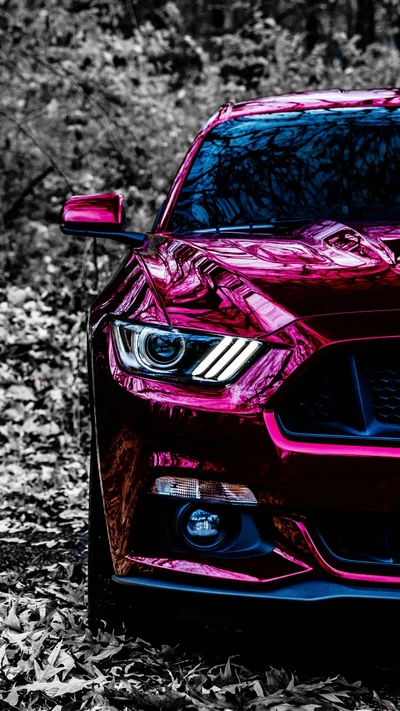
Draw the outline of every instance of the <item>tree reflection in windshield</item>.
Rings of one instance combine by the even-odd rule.
[[[170,230],[176,231],[268,223],[272,219],[333,219],[347,222],[351,220],[388,220],[399,219],[400,195],[400,109],[377,108],[369,109],[352,109],[344,108],[257,115],[232,119],[217,126],[206,135],[180,193],[171,219]]]

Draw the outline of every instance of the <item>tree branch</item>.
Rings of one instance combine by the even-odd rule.
[[[33,190],[47,175],[54,171],[54,166],[47,166],[42,172],[32,179],[12,205],[3,215],[4,224],[7,225],[15,218],[18,211],[22,206],[25,199]]]

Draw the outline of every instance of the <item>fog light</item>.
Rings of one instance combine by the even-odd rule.
[[[232,516],[227,516],[225,512],[216,511],[205,506],[204,508],[197,507],[193,504],[186,504],[178,508],[176,519],[177,532],[190,547],[199,550],[220,548],[224,544],[227,538],[232,532]],[[233,521],[235,520],[235,516],[233,516]]]
[[[188,535],[195,538],[201,537],[202,538],[206,537],[209,538],[218,536],[221,532],[221,522],[219,516],[212,512],[201,509],[195,509],[188,518],[186,526]]]

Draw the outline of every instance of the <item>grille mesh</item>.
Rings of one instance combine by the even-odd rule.
[[[324,436],[328,441],[330,436],[357,439],[363,438],[372,440],[387,439],[397,439],[400,443],[400,341],[395,338],[366,344],[355,344],[329,348],[305,369],[301,377],[294,381],[282,398],[276,409],[276,413],[283,428],[289,436]]]
[[[308,379],[299,385],[293,399],[293,416],[300,419],[304,419],[311,422],[317,421],[322,422],[331,422],[335,420],[337,415],[337,404],[335,394],[334,382],[328,374],[318,372],[313,375],[312,379]]]
[[[369,371],[369,381],[371,390],[371,394],[375,417],[380,422],[395,425],[400,425],[400,354],[398,359],[394,359],[386,360]]]

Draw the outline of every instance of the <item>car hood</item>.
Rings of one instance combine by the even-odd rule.
[[[395,248],[400,242],[400,224],[344,224],[330,221],[314,222],[286,234],[245,231],[195,233],[183,236],[156,235],[142,255],[150,277],[163,303],[168,320],[175,327],[230,333],[251,337],[271,334],[297,319],[336,313],[393,309],[400,308],[400,267],[396,264]]]

